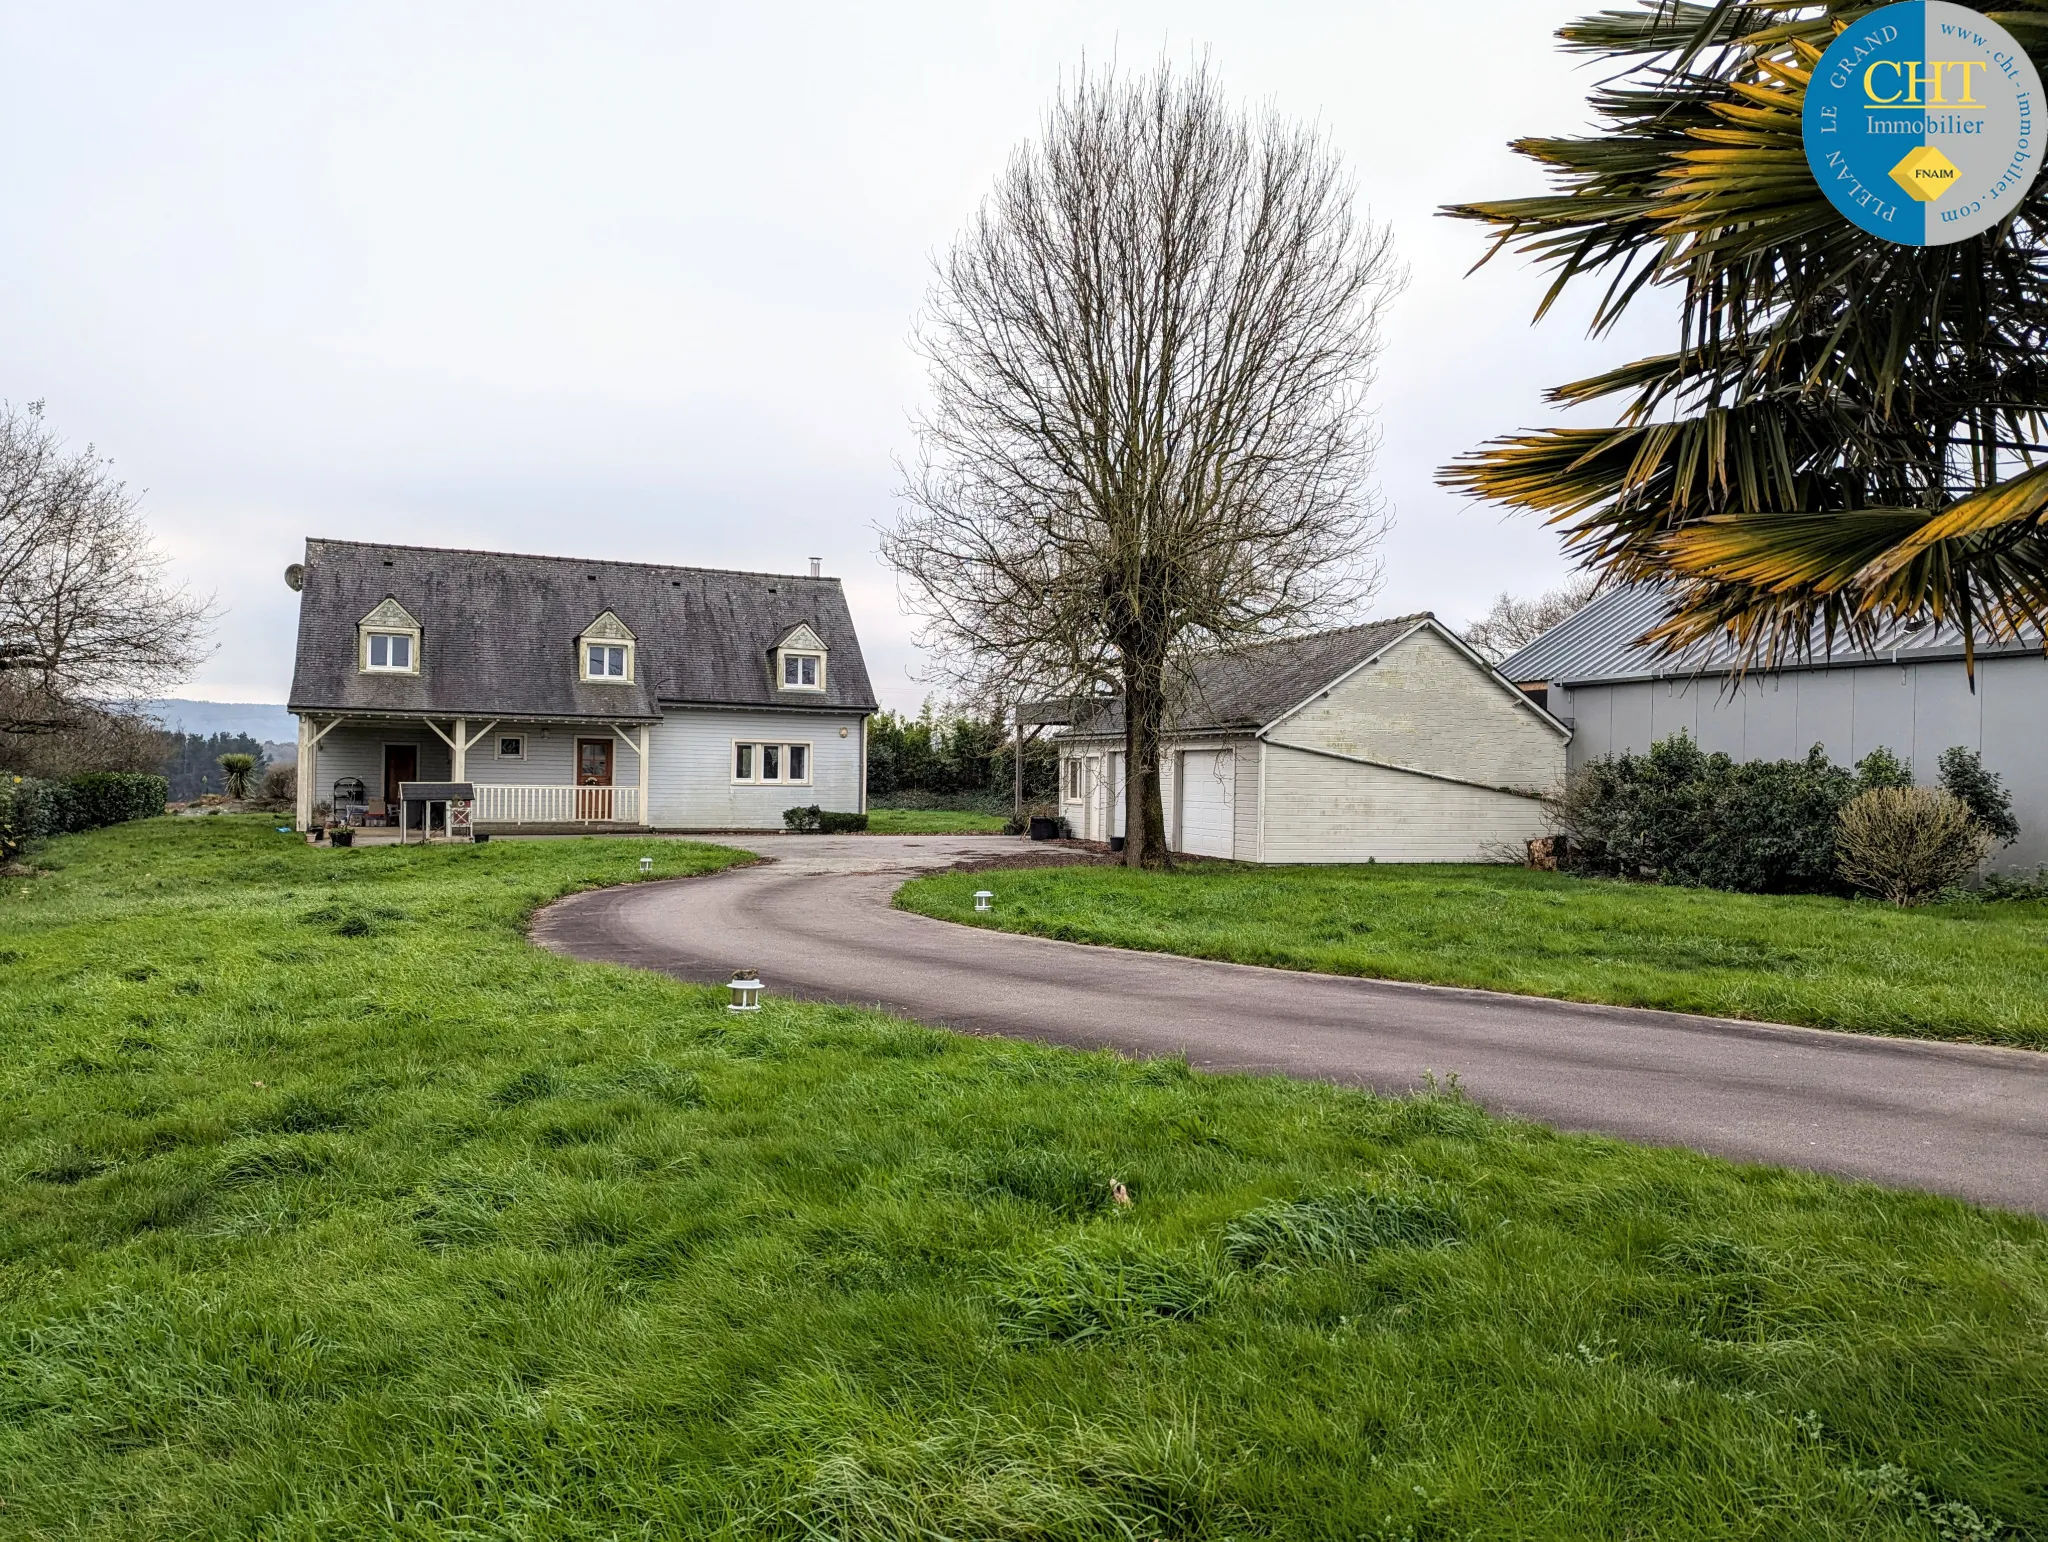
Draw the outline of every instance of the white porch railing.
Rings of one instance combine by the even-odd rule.
[[[639,823],[639,789],[635,786],[596,786],[475,783],[474,821],[484,824],[559,824],[584,822]]]

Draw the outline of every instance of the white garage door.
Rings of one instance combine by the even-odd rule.
[[[1181,833],[1181,850],[1192,854],[1228,858],[1234,855],[1234,758],[1231,750],[1185,751],[1181,757],[1179,824]]]

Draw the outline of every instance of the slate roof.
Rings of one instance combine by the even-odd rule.
[[[1168,712],[1164,731],[1172,735],[1199,732],[1252,732],[1267,725],[1419,625],[1433,621],[1431,613],[1423,612],[1305,636],[1254,644],[1196,658],[1182,700]],[[1080,737],[1123,734],[1122,698],[1113,696],[1092,712],[1079,712],[1069,734]]]
[[[704,705],[870,712],[877,706],[842,588],[837,579],[315,539],[306,542],[296,661],[289,710],[632,722],[656,720],[663,705]],[[390,596],[422,623],[419,675],[365,674],[357,668],[357,623]],[[608,609],[636,636],[635,679],[629,686],[583,683],[575,654],[576,638]],[[828,649],[825,692],[780,692],[772,683],[770,650],[798,624],[808,624]]]
[[[1532,686],[1540,682],[1573,685],[1684,677],[1728,672],[1734,662],[1732,649],[1723,638],[1675,657],[1658,653],[1636,641],[1665,615],[1666,593],[1663,585],[1648,582],[1610,588],[1500,663],[1500,672],[1510,680]],[[1782,668],[1854,667],[1900,660],[1928,662],[1963,657],[1961,636],[1953,627],[1942,625],[1909,631],[1901,625],[1887,630],[1874,650],[1849,647],[1838,641],[1831,651],[1820,634],[1814,635],[1808,657]],[[2039,641],[1992,642],[1979,638],[1978,655],[2039,652]]]

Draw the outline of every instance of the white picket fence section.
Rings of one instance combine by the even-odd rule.
[[[477,783],[473,820],[483,824],[560,824],[584,822],[637,823],[640,819],[638,786],[595,786]]]

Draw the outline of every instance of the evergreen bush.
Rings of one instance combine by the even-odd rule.
[[[1707,753],[1682,731],[1640,755],[1626,753],[1590,762],[1571,775],[1551,811],[1569,842],[1569,865],[1578,871],[1756,893],[1842,892],[1834,846],[1839,812],[1852,797],[1875,788],[1910,785],[1910,767],[1886,749],[1873,750],[1853,771],[1833,764],[1817,744],[1803,760],[1739,762],[1722,753]]]
[[[16,775],[0,779],[0,862],[12,862],[22,853],[63,828],[59,784],[46,780]]]
[[[2000,846],[2012,846],[2021,831],[2012,810],[2011,798],[1998,775],[1984,769],[1979,752],[1955,745],[1943,752],[1938,761],[1940,786],[1965,805],[1978,825]]]

